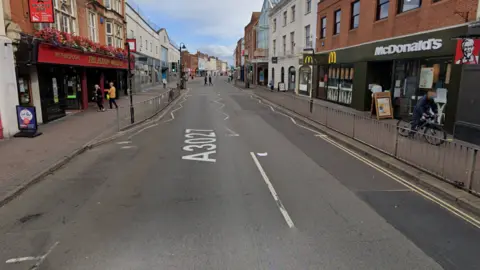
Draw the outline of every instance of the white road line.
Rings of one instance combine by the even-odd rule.
[[[136,147],[134,146],[125,146],[121,147],[121,149],[130,149]]]
[[[253,152],[250,152],[251,156],[255,163],[263,178],[269,189],[269,190],[273,197],[288,226],[291,228],[295,227],[293,222],[284,206],[283,205],[278,195],[269,179],[261,165],[256,156]]]
[[[47,257],[59,243],[60,242],[55,242],[46,253],[42,256],[41,257],[35,265],[30,268],[30,270],[35,270],[39,269],[40,266]]]
[[[231,133],[226,136],[235,137],[241,136],[235,132],[227,127],[225,127],[226,130],[230,132]]]
[[[10,264],[19,263],[27,261],[34,261],[39,260],[43,257],[39,256],[37,257],[24,257],[8,259],[6,262],[6,264]]]
[[[125,144],[129,144],[132,142],[128,141],[120,141],[122,142],[117,142],[117,144],[121,145]]]
[[[264,153],[257,153],[258,156],[263,157],[267,156],[269,154],[266,152]]]
[[[187,99],[184,97],[182,101],[179,104],[178,102],[179,107],[171,111],[171,119],[164,121],[164,123],[166,123],[174,120],[175,119],[174,115],[174,111],[175,112],[181,109],[182,107],[183,109],[183,105],[182,105]]]
[[[128,137],[128,140],[130,140],[135,136],[148,129],[154,127],[158,125],[158,123],[154,124],[153,124],[143,128],[133,134]]]

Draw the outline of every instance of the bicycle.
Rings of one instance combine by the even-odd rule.
[[[433,115],[426,115],[428,116],[423,116],[421,120],[421,124],[414,131],[411,127],[412,122],[407,122],[400,119],[397,124],[397,131],[400,136],[405,137],[413,138],[416,133],[420,134],[423,128],[423,136],[428,143],[432,145],[438,146],[442,144],[446,141],[447,135],[443,129],[441,125],[437,124],[435,120],[437,116]]]

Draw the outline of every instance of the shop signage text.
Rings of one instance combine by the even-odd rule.
[[[86,54],[72,50],[62,48],[58,48],[45,44],[40,44],[38,50],[38,63],[46,63],[66,65],[82,66],[89,67],[114,68],[115,69],[128,69],[128,62],[124,61],[114,58],[98,56],[96,55]],[[134,66],[133,60],[131,64],[133,70]]]
[[[422,40],[407,44],[394,45],[375,47],[375,56],[387,55],[404,53],[411,52],[417,52],[424,51],[437,50],[442,47],[442,39],[432,39],[434,38],[426,40]]]
[[[29,6],[30,22],[33,23],[54,23],[54,17],[53,0],[29,0]]]

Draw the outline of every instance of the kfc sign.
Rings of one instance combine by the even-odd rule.
[[[478,39],[465,38],[457,41],[457,45],[455,57],[455,64],[479,64],[480,44],[480,40]]]
[[[442,39],[432,39],[434,38],[426,40],[422,40],[408,44],[393,45],[377,47],[375,49],[375,56],[389,55],[393,54],[397,54],[411,52],[415,52],[435,50],[442,48]]]
[[[54,23],[54,17],[55,19],[54,13],[53,0],[29,0],[29,8],[30,22],[33,23]]]

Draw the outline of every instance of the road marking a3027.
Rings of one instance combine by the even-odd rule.
[[[194,152],[193,154],[187,155],[182,156],[182,159],[187,160],[199,161],[208,162],[216,162],[216,159],[211,157],[211,155],[216,154],[216,133],[212,130],[186,129],[185,134],[186,141],[184,141],[185,145],[183,148],[184,151],[190,152]],[[198,152],[202,150],[204,152]]]

